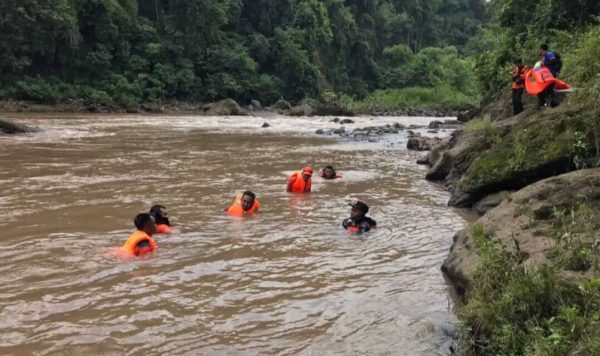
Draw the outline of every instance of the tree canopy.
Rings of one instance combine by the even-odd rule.
[[[465,90],[463,74],[470,71],[464,64],[461,54],[469,39],[475,35],[485,18],[485,0],[164,0],[5,0],[0,3],[0,91],[0,97],[52,102],[76,98],[100,102],[113,101],[126,104],[167,100],[208,101],[231,97],[244,103],[254,98],[271,103],[281,97],[296,101],[306,98],[317,98],[325,91],[361,98],[374,90],[421,86],[434,87],[441,81]]]

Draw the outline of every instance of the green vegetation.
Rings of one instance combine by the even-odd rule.
[[[464,323],[460,340],[462,352],[495,355],[600,355],[600,281],[597,277],[600,270],[600,252],[598,248],[596,235],[599,228],[600,208],[597,200],[591,201],[582,193],[580,203],[543,208],[544,213],[521,210],[520,214],[532,214],[532,223],[529,229],[536,229],[539,234],[546,234],[554,246],[548,253],[548,261],[540,266],[526,266],[517,243],[507,247],[495,238],[493,233],[480,224],[473,224],[467,234],[480,253],[479,261],[472,273],[473,284],[466,305],[461,308],[459,314]],[[586,274],[576,279],[566,271],[575,271]]]
[[[78,98],[91,103],[115,103],[125,105],[169,101],[206,102],[230,97],[244,104],[255,98],[269,105],[281,97],[297,102],[307,98],[323,100],[323,94],[329,92],[353,102],[376,102],[393,107],[436,104],[449,105],[478,101],[478,91],[472,73],[473,62],[462,55],[466,43],[476,32],[485,18],[483,0],[460,1],[448,0],[407,1],[381,0],[370,1],[342,0],[185,0],[9,0],[0,2],[0,32],[11,36],[0,36],[0,99],[17,99],[56,104]],[[378,99],[374,93],[402,92],[403,103],[397,103],[391,98]],[[446,94],[435,96],[438,88],[444,88]]]

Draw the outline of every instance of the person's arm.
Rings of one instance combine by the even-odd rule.
[[[143,240],[141,240],[135,247],[135,248],[134,252],[136,256],[138,256],[151,252],[151,246],[149,241],[145,239]]]
[[[292,192],[292,187],[294,183],[296,180],[297,173],[293,173],[288,180],[287,187],[286,191],[288,192]]]

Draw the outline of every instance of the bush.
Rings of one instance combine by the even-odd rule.
[[[600,354],[600,298],[600,279],[589,279],[577,285],[560,280],[560,266],[549,264],[538,267],[526,267],[522,262],[522,256],[507,247],[502,245],[479,224],[473,224],[469,231],[469,236],[480,253],[480,259],[473,273],[473,285],[466,304],[460,308],[458,313],[463,323],[459,342],[461,354],[496,355],[553,355],[578,354],[585,355]]]
[[[341,96],[340,101],[354,112],[367,113],[375,111],[388,110],[392,111],[410,108],[427,108],[450,109],[462,107],[467,104],[472,105],[477,104],[477,98],[468,96],[451,88],[444,86],[433,88],[413,87],[415,88],[376,90],[365,98],[357,101],[347,96]]]

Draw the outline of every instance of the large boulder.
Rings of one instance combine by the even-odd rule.
[[[441,142],[441,139],[437,137],[426,137],[419,135],[414,135],[411,137],[409,137],[407,144],[407,149],[417,151],[430,151],[433,147]]]
[[[292,109],[292,105],[287,101],[282,98],[279,99],[279,100],[272,105],[272,108],[278,111],[288,111]]]
[[[26,125],[4,120],[0,120],[0,133],[7,134],[13,134],[28,133],[41,131],[37,128],[31,127]]]
[[[249,114],[246,110],[241,107],[235,100],[231,99],[225,99],[217,102],[204,105],[202,109],[205,115],[214,116],[231,116],[229,115],[238,116],[245,116]]]
[[[560,263],[570,272],[585,273],[591,267],[586,264],[585,255],[581,256],[577,254],[578,249],[569,250],[571,244],[593,249],[597,236],[597,223],[600,218],[600,167],[572,172],[540,181],[511,194],[505,192],[503,201],[496,207],[489,211],[475,223],[494,241],[499,243],[510,252],[521,257],[523,263],[527,265],[540,266],[553,258],[552,248],[558,248],[566,260]],[[466,229],[456,235],[449,255],[441,268],[455,284],[460,294],[467,294],[474,277],[473,272],[479,260],[479,251],[476,246],[474,229]],[[574,253],[572,260],[568,259],[570,253]]]
[[[594,165],[590,158],[594,155],[596,145],[594,137],[600,137],[600,115],[588,108],[566,106],[543,111],[527,111],[515,117],[492,121],[485,119],[472,120],[465,128],[454,132],[450,141],[434,148],[429,158],[430,169],[426,179],[443,181],[452,193],[449,205],[461,207],[471,207],[484,197],[497,192],[517,190],[537,181],[573,170],[577,166]]]

